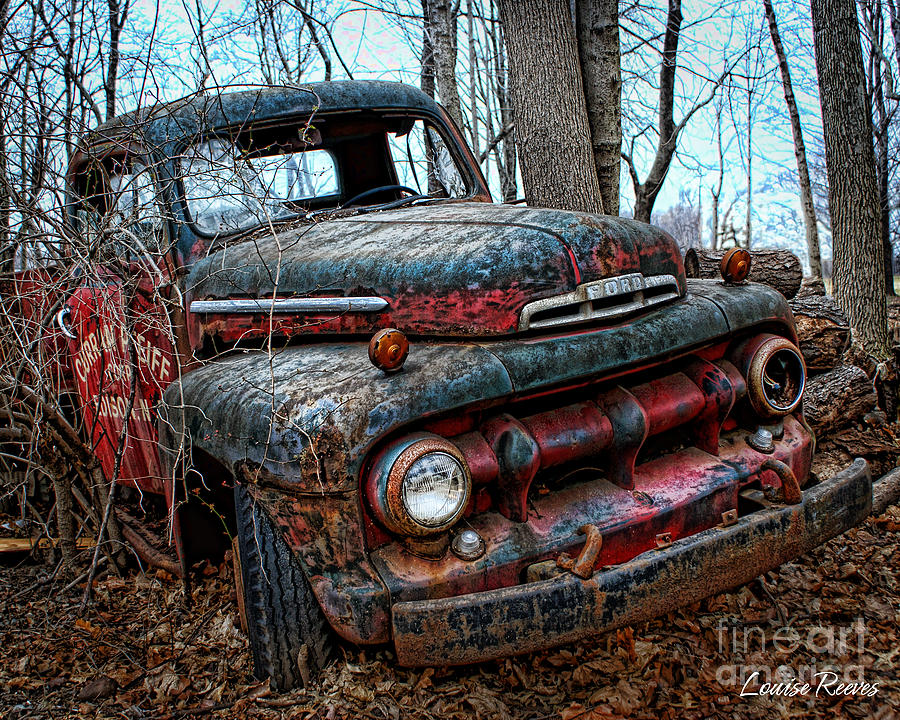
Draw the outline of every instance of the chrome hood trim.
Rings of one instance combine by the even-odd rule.
[[[289,313],[306,314],[360,312],[378,312],[388,306],[388,301],[379,297],[316,297],[314,298],[281,298],[202,300],[195,300],[190,303],[189,310],[194,313],[230,313],[243,314],[266,313]]]

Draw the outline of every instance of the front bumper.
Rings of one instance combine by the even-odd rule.
[[[761,574],[808,551],[861,522],[871,510],[871,476],[866,461],[858,459],[834,477],[804,491],[801,505],[769,507],[739,519],[733,526],[712,528],[679,540],[659,550],[648,551],[627,562],[595,573],[585,581],[570,573],[532,583],[452,597],[396,603],[392,608],[392,633],[399,663],[409,666],[468,664],[538,650],[596,635],[616,627],[639,622],[747,582]]]

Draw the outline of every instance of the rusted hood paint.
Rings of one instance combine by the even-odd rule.
[[[788,328],[789,314],[785,300],[774,290],[757,285],[734,294],[725,288],[715,293],[715,302],[697,294],[618,326],[549,339],[496,343],[452,342],[414,344],[403,371],[387,376],[370,364],[365,343],[338,343],[292,346],[270,355],[259,351],[236,354],[210,363],[184,377],[181,389],[172,385],[164,397],[170,409],[160,425],[165,447],[177,447],[182,427],[194,446],[233,466],[259,468],[261,479],[274,478],[300,492],[329,493],[354,491],[364,458],[379,439],[412,423],[477,403],[482,408],[501,404],[516,393],[571,383],[634,367],[652,357],[664,358],[689,351],[733,332],[762,323]]]
[[[415,335],[487,336],[517,332],[521,309],[526,303],[574,290],[580,283],[628,273],[675,276],[682,295],[685,287],[682,259],[673,239],[654,227],[626,219],[552,210],[474,203],[449,203],[406,208],[289,227],[226,248],[194,265],[187,280],[189,299],[316,296],[381,296],[390,303],[382,313],[370,314],[349,325],[345,317],[322,318],[309,325],[309,332],[368,332],[390,325]],[[195,346],[207,335],[227,333],[229,321],[193,317]],[[268,318],[260,314],[255,324],[268,328]]]

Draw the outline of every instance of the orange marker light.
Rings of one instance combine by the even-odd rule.
[[[751,266],[751,255],[746,249],[740,248],[731,248],[723,257],[720,266],[720,270],[722,277],[726,283],[740,283],[746,280],[749,274]]]
[[[377,332],[370,341],[368,350],[369,358],[375,367],[386,372],[393,372],[401,369],[409,353],[409,343],[406,337],[401,331],[391,328],[386,328]]]

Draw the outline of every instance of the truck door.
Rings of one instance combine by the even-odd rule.
[[[146,491],[164,494],[166,489],[158,452],[157,407],[163,390],[177,375],[172,331],[162,290],[166,285],[172,269],[166,258],[167,231],[152,170],[139,156],[118,153],[84,161],[70,177],[75,194],[74,219],[80,238],[72,254],[78,278],[61,322],[70,338],[71,360],[86,430],[107,479],[113,478]]]

